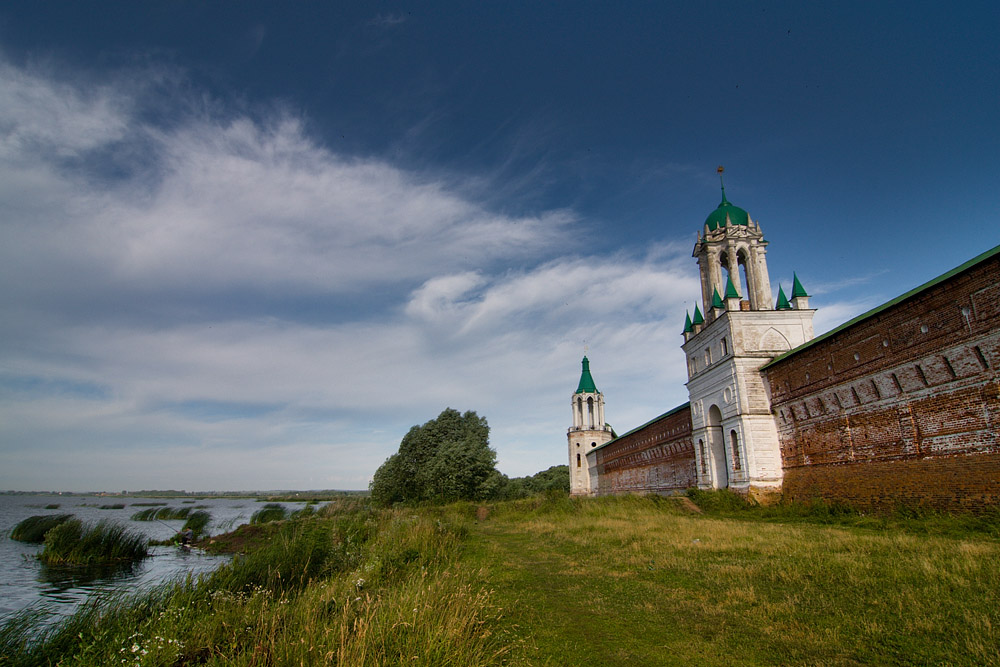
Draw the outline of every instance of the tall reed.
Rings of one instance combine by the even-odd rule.
[[[183,530],[191,529],[196,540],[204,535],[211,518],[211,514],[207,511],[203,510],[197,510],[190,513],[182,529]]]
[[[135,513],[130,518],[135,521],[176,520],[187,519],[192,512],[192,508],[151,507]]]
[[[15,540],[28,543],[42,543],[47,532],[59,525],[73,518],[73,514],[59,514],[57,515],[51,515],[31,516],[18,523],[12,531],[10,537]]]

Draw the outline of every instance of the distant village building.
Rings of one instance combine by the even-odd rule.
[[[809,297],[796,276],[788,299],[782,286],[773,302],[765,257],[767,243],[757,222],[727,199],[723,188],[721,203],[707,218],[694,247],[701,278],[702,304],[686,317],[682,346],[687,362],[689,401],[618,437],[605,422],[603,393],[598,392],[585,356],[578,390],[572,396],[573,425],[568,432],[571,494],[676,493],[688,488],[728,488],[754,498],[826,499],[864,507],[921,506],[945,509],[977,509],[1000,501],[1000,376],[1000,245],[949,272],[814,339]]]

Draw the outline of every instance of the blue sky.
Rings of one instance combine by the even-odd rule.
[[[1000,243],[994,198],[1000,169],[1000,60],[995,43],[1000,13],[995,3],[685,3],[294,3],[49,3],[15,2],[0,12],[0,490],[363,488],[406,431],[450,406],[487,416],[501,471],[519,477],[565,461],[565,431],[585,345],[611,422],[621,433],[686,400],[680,330],[699,291],[692,249],[696,234],[720,197],[715,167],[725,164],[727,198],[749,211],[766,232],[770,278],[788,289],[794,270],[812,295],[820,333]]]

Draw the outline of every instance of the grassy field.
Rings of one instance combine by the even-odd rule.
[[[424,665],[707,665],[1000,664],[1000,543],[997,517],[867,517],[822,506],[777,509],[751,508],[710,493],[687,500],[632,497],[578,500],[558,495],[496,504],[371,510],[364,499],[344,499],[300,518],[249,527],[258,536],[236,540],[243,546],[260,545],[203,580],[177,582],[140,595],[95,603],[62,625],[45,631],[29,613],[0,628],[0,665]]]
[[[1000,542],[989,535],[996,523],[964,517],[874,518],[818,511],[812,521],[807,512],[753,509],[728,510],[706,497],[707,514],[687,503],[662,498],[612,498],[577,501],[564,498],[513,503],[496,508],[472,535],[465,557],[487,575],[485,585],[494,590],[521,647],[512,663],[539,665],[709,665],[1000,664]]]

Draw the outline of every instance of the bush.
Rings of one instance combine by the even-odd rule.
[[[78,519],[71,519],[49,530],[44,539],[44,547],[39,557],[42,562],[51,565],[67,564],[78,565],[96,565],[117,564],[142,560],[148,556],[148,539],[141,534],[132,532],[121,526],[103,521],[95,525],[85,525]]]
[[[28,543],[42,543],[47,532],[59,525],[73,518],[73,514],[61,514],[55,515],[32,516],[18,523],[12,531],[10,537],[15,540]]]

